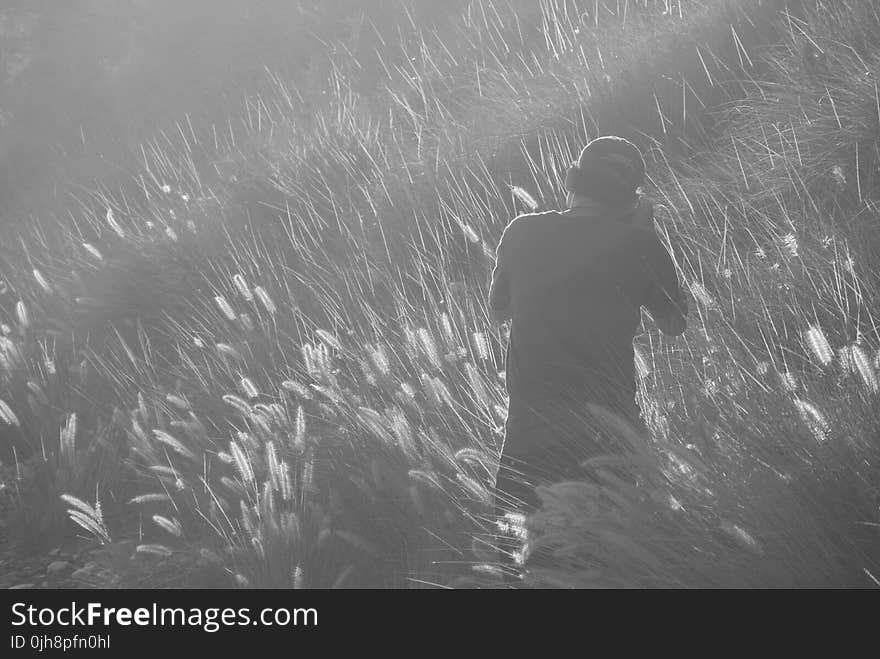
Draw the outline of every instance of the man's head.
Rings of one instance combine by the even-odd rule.
[[[624,206],[637,200],[637,188],[643,183],[645,175],[645,163],[638,148],[626,139],[614,136],[603,136],[593,140],[584,147],[577,161],[569,168],[565,181],[565,188],[572,194],[582,196],[609,206]]]

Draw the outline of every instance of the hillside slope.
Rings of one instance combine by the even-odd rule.
[[[357,58],[331,58],[330,94],[309,94],[273,79],[272,93],[250,97],[240,122],[201,128],[180,124],[179,139],[163,135],[142,147],[142,165],[126,180],[73,189],[64,208],[49,208],[27,225],[4,229],[1,430],[15,512],[8,526],[18,547],[48,547],[83,529],[102,542],[137,538],[111,568],[134,584],[160,566],[198,565],[226,583],[256,586],[380,586],[493,583],[495,535],[490,492],[505,411],[500,356],[503,338],[490,329],[483,300],[493,249],[504,223],[519,210],[557,205],[560,174],[580,144],[598,132],[622,132],[650,149],[651,196],[657,200],[657,227],[673,246],[696,307],[686,339],[668,345],[648,325],[639,340],[642,403],[653,441],[628,435],[632,457],[591,465],[583,482],[546,489],[547,509],[532,522],[533,541],[553,547],[561,570],[532,576],[542,584],[619,586],[862,585],[877,574],[877,358],[875,250],[878,17],[870,3],[675,3],[631,3],[625,17],[609,2],[600,16],[582,15],[564,1],[538,3],[540,20],[522,25],[523,9],[476,2],[442,38],[414,29],[376,91],[356,88]]]

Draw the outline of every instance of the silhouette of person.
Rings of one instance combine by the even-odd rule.
[[[567,173],[568,209],[517,216],[506,228],[498,246],[489,297],[490,311],[495,322],[511,321],[506,360],[506,383],[509,399],[504,445],[496,485],[496,514],[512,510],[532,513],[539,505],[533,486],[574,477],[581,462],[592,456],[614,452],[613,439],[603,438],[589,421],[586,403],[602,406],[638,428],[642,427],[635,398],[636,391],[633,340],[640,323],[640,308],[644,306],[665,335],[680,335],[686,327],[686,302],[672,260],[653,228],[653,208],[636,193],[645,176],[645,164],[639,151],[629,140],[607,135],[589,142]]]

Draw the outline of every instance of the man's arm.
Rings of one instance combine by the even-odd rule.
[[[678,336],[686,330],[687,301],[679,283],[674,263],[669,253],[660,241],[652,227],[646,239],[643,257],[647,279],[647,288],[645,298],[643,303],[654,321],[663,333],[670,336]]]

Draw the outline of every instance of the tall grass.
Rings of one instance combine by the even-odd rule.
[[[58,519],[73,498],[97,509],[112,538],[138,538],[133,561],[146,564],[185,554],[219,567],[224,582],[256,587],[479,585],[497,577],[491,493],[505,412],[501,355],[504,337],[489,325],[484,300],[495,240],[513,213],[557,205],[560,175],[581,143],[598,132],[626,132],[650,148],[651,185],[660,233],[674,245],[682,278],[697,301],[685,339],[669,344],[649,328],[639,338],[641,397],[652,439],[619,429],[632,453],[587,464],[583,481],[543,488],[544,510],[529,522],[529,546],[547,546],[561,561],[528,576],[538,585],[695,586],[868,584],[876,571],[877,333],[872,319],[877,285],[869,264],[871,236],[862,219],[875,211],[869,157],[877,148],[875,12],[865,4],[806,3],[808,12],[778,11],[782,3],[597,3],[591,15],[562,0],[527,9],[474,2],[454,29],[440,36],[413,30],[400,55],[387,57],[384,92],[362,93],[350,81],[359,61],[336,57],[328,95],[304,94],[274,79],[274,95],[249,98],[239,125],[180,128],[180,140],[163,135],[142,147],[142,162],[127,183],[71,190],[68,208],[20,228],[13,241],[23,252],[5,267],[1,433],[8,442],[22,514]],[[805,43],[825,54],[820,74],[802,67]],[[26,490],[37,483],[48,493],[41,499]]]

